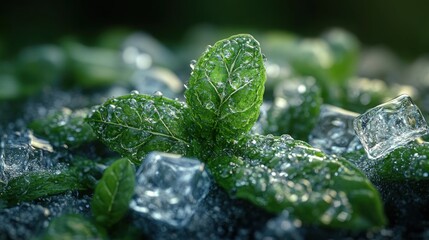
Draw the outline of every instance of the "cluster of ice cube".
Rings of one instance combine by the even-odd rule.
[[[428,133],[429,128],[420,110],[407,95],[401,95],[394,99],[373,108],[360,115],[340,108],[328,105],[322,105],[319,117],[318,122],[309,137],[310,144],[321,149],[329,154],[341,154],[354,151],[360,149],[362,145],[370,159],[379,159],[384,157],[395,149],[408,143]]]

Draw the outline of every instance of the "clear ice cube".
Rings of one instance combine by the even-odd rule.
[[[61,153],[57,153],[53,151],[53,147],[46,141],[35,137],[31,131],[16,131],[12,132],[8,132],[3,134],[0,138],[0,182],[7,183],[10,179],[27,172],[51,170],[61,167],[57,163],[58,158],[61,157]]]
[[[324,105],[321,106],[319,117],[315,127],[309,135],[309,143],[313,146],[320,149],[329,154],[340,154],[353,151],[361,148],[362,146],[353,129],[353,121],[358,115],[358,113],[352,112],[330,105]]]
[[[411,141],[428,133],[429,129],[427,124],[419,108],[415,105],[410,97],[406,95],[400,95],[399,97],[373,108],[355,118],[353,123],[355,131],[361,142],[369,158],[374,159],[382,158],[398,147],[406,144]]]
[[[147,156],[137,173],[136,182],[135,194],[130,205],[131,209],[137,212],[156,220],[164,222],[176,227],[182,227],[186,225],[196,210],[199,203],[208,193],[211,183],[210,177],[205,170],[205,165],[197,160],[166,153],[153,152]]]

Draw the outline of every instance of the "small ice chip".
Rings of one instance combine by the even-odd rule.
[[[155,220],[164,222],[172,226],[178,227],[182,227],[186,225],[194,213],[199,203],[208,193],[211,183],[210,177],[205,170],[204,164],[197,160],[183,157],[178,155],[156,152],[151,152],[146,158],[137,173],[136,182],[135,194],[130,205],[131,209],[139,213],[147,216]]]
[[[353,123],[355,131],[368,155],[369,159],[377,159],[385,156],[398,147],[406,144],[411,141],[428,133],[429,128],[421,112],[408,95],[401,95],[390,101],[373,108],[355,118]]]
[[[318,120],[315,127],[309,135],[309,143],[313,146],[320,149],[329,154],[340,154],[357,150],[363,147],[362,146],[353,129],[353,121],[358,115],[358,113],[348,111],[331,105],[322,104]]]

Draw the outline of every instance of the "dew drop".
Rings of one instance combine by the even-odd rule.
[[[215,109],[215,104],[212,102],[208,102],[205,104],[205,108],[210,110]]]
[[[154,97],[162,97],[163,95],[164,94],[160,91],[155,91],[153,94]]]
[[[191,60],[190,63],[190,67],[193,71],[195,67],[197,61],[195,60]]]
[[[140,94],[138,90],[132,90],[130,93],[132,96]]]

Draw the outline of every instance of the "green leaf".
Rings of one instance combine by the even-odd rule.
[[[106,168],[106,165],[102,162],[97,162],[93,160],[88,159],[84,157],[78,156],[74,156],[74,158],[71,164],[70,169],[75,172],[80,184],[88,189],[95,189],[97,183],[99,179],[101,179],[103,173]],[[102,159],[105,161],[108,159]]]
[[[379,194],[366,177],[355,167],[343,159],[339,159],[327,156],[321,151],[310,146],[304,142],[295,140],[285,135],[280,137],[255,135],[241,141],[237,146],[236,156],[221,156],[209,162],[209,166],[215,178],[219,184],[239,198],[246,199],[268,211],[278,213],[285,209],[291,212],[305,224],[312,224],[344,229],[361,230],[384,226],[385,222],[381,200]]]
[[[9,62],[0,62],[0,99],[3,100],[8,100],[15,99],[21,97],[22,97],[23,93],[22,92],[22,85],[18,78],[17,77],[16,71],[17,73],[16,67],[13,63]]]
[[[288,134],[297,139],[307,141],[310,133],[314,127],[318,118],[322,101],[320,89],[316,83],[315,79],[310,77],[302,77],[295,79],[289,79],[276,87],[274,103],[267,113],[267,124],[264,128],[264,133],[277,135]]]
[[[386,181],[429,181],[429,143],[425,142],[421,144],[413,143],[397,148],[383,159],[375,160],[368,159],[368,158],[364,150],[344,154],[343,157],[347,159],[353,163],[365,173],[371,180]]]
[[[32,172],[23,174],[10,180],[5,188],[3,193],[1,193],[0,198],[7,201],[11,205],[16,203],[34,200],[45,196],[54,195],[73,190],[85,190],[84,186],[80,184],[75,172],[70,170],[65,170],[59,173],[49,172]]]
[[[69,214],[67,215],[63,215],[54,219],[50,224],[47,230],[39,239],[44,240],[55,240],[60,239],[64,240],[91,239],[107,239],[105,230],[98,227],[92,223],[82,216],[75,214]]]
[[[184,155],[189,145],[184,122],[186,111],[185,105],[179,102],[160,96],[150,96],[144,95],[132,94],[108,100],[102,105],[94,110],[87,120],[98,137],[109,147],[127,157],[134,162],[140,163],[146,154],[154,150],[180,154]]]
[[[65,62],[65,57],[62,49],[54,45],[43,45],[24,49],[18,56],[16,64],[17,68],[17,76],[22,84],[22,90],[28,95],[40,90],[48,84],[51,84],[60,78],[63,73]]]
[[[343,30],[339,29],[331,29],[323,35],[323,39],[327,42],[333,54],[333,64],[329,70],[331,79],[332,79],[342,85],[344,85],[349,78],[353,76],[356,72],[359,53],[359,43],[357,39],[351,34]]]
[[[4,62],[0,63],[0,99],[17,99],[30,96],[39,93],[44,88],[52,84],[62,76],[65,62],[64,53],[58,47],[51,45],[39,46],[26,48],[20,52],[14,62]]]
[[[45,119],[38,119],[30,123],[29,127],[37,134],[42,136],[51,142],[50,143],[56,146],[61,146],[66,145],[73,148],[77,147],[85,143],[90,142],[96,139],[96,137],[90,126],[85,121],[88,111],[83,109],[74,111],[67,108],[62,109],[50,114]]]
[[[195,126],[199,128],[199,133],[207,139],[226,138],[233,138],[238,135],[249,131],[259,116],[259,109],[262,101],[266,76],[263,59],[259,44],[252,36],[243,34],[234,36],[217,42],[213,47],[209,47],[198,60],[191,74],[185,95]]]
[[[75,42],[66,42],[65,47],[69,62],[69,70],[75,83],[79,86],[85,88],[94,88],[106,86],[116,83],[126,82],[134,71],[133,67],[123,62],[120,51],[116,51],[104,48],[88,47]]]
[[[116,161],[105,171],[102,178],[96,187],[93,198],[91,202],[91,208],[96,221],[106,226],[110,226],[119,221],[125,214],[128,210],[128,207],[134,192],[135,180],[135,170],[133,164],[128,159],[124,158]]]

